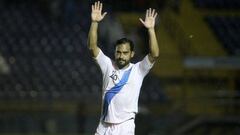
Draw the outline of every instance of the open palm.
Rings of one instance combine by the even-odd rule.
[[[155,25],[155,21],[157,14],[155,11],[155,9],[148,8],[150,9],[147,9],[145,18],[144,22],[140,17],[140,20],[142,23],[146,28],[154,28]]]
[[[102,3],[101,3],[98,1],[99,2],[95,2],[92,6],[92,10],[91,17],[92,21],[98,22],[102,20],[107,13],[105,11],[102,15]]]

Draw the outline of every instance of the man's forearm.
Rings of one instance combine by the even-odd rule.
[[[150,28],[148,29],[149,39],[149,47],[150,51],[149,49],[150,53],[149,51],[150,55],[154,58],[157,58],[159,55],[159,49],[157,40],[154,28]]]
[[[98,36],[97,35],[98,26],[98,22],[92,22],[91,24],[89,33],[88,38],[88,47],[90,51],[91,52],[93,57],[96,57],[98,55],[99,51],[99,49],[97,45]]]
[[[92,22],[91,24],[89,33],[88,38],[88,48],[91,49],[95,49],[93,48],[97,47],[97,39],[98,37],[97,36],[98,22]]]

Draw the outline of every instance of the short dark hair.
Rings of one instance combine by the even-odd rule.
[[[134,51],[134,45],[133,41],[127,38],[122,38],[118,40],[117,40],[115,44],[115,49],[118,45],[122,44],[129,43],[130,47],[130,50],[133,51]]]

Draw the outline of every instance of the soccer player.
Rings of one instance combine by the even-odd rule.
[[[130,62],[134,55],[134,45],[132,41],[126,38],[122,38],[116,41],[115,48],[115,58],[116,59],[112,60],[104,54],[98,46],[97,39],[97,33],[99,22],[104,18],[107,13],[106,12],[102,13],[102,9],[103,5],[99,1],[92,4],[91,20],[91,24],[89,33],[88,38],[88,47],[93,57],[100,68],[102,73],[103,84],[102,89],[102,112],[99,124],[95,133],[95,135],[135,135],[135,124],[134,122],[135,116],[138,111],[138,102],[141,85],[144,78],[152,67],[159,55],[159,50],[154,28],[157,14],[154,9],[149,8],[146,12],[145,21],[140,18],[140,22],[147,28],[149,37],[149,53],[139,62],[135,64]]]

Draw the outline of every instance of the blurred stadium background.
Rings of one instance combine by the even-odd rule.
[[[136,119],[136,135],[240,135],[240,129],[240,29],[240,0],[235,0],[103,0],[104,8],[108,15],[100,25],[99,38],[100,45],[108,55],[112,57],[112,43],[120,37],[125,36],[131,38],[136,44],[137,56],[134,61],[141,59],[146,53],[148,40],[145,29],[140,24],[138,18],[144,16],[144,9],[151,7],[156,8],[159,13],[156,29],[160,47],[160,58],[151,72],[145,79],[140,96],[139,107],[139,113]],[[88,135],[93,134],[97,126],[100,112],[101,82],[101,76],[100,71],[89,55],[86,47],[88,30],[90,23],[90,5],[95,1],[89,0],[0,0],[0,134],[7,135]]]

